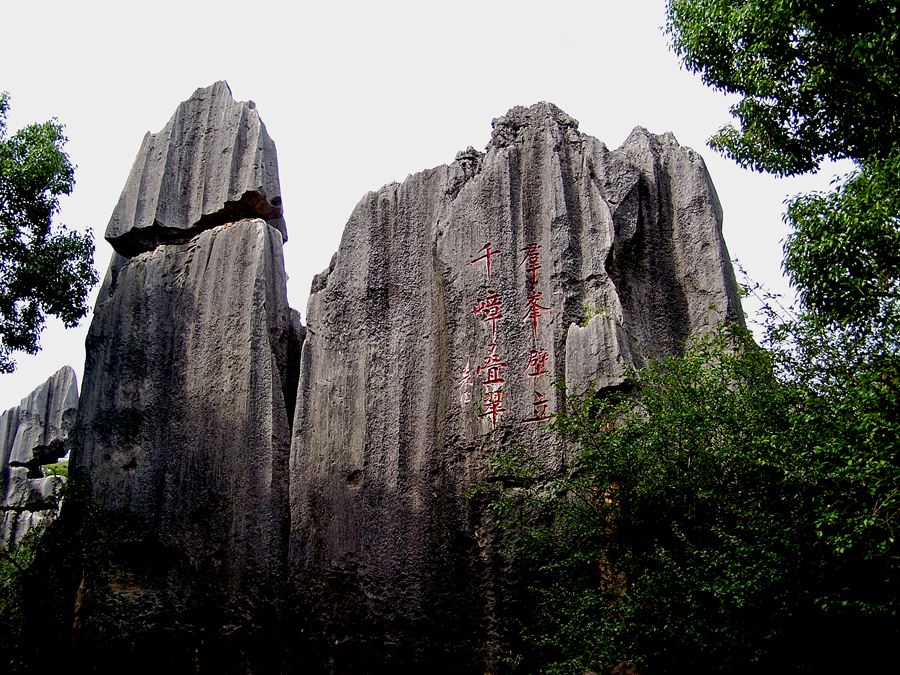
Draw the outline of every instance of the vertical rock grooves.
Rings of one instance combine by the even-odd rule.
[[[266,628],[273,626],[285,570],[288,529],[288,453],[304,328],[287,303],[283,253],[284,230],[274,146],[252,104],[234,102],[226,83],[197,90],[160,133],[146,137],[106,234],[116,250],[98,299],[88,336],[83,395],[79,409],[73,473],[102,515],[85,524],[103,546],[101,554],[85,559],[76,619],[76,642],[91,664],[110,664],[125,654],[166,668],[235,671],[245,662],[266,663],[272,648]],[[119,635],[107,649],[109,634]]]
[[[549,103],[514,108],[493,122],[492,139],[483,154],[468,147],[456,160],[365,195],[352,214],[328,270],[314,278],[305,328],[287,303],[282,248],[285,232],[273,145],[252,104],[234,102],[224,82],[195,92],[160,133],[146,137],[106,234],[116,250],[91,325],[73,465],[78,480],[101,513],[102,555],[86,558],[75,620],[84,654],[104,644],[104,663],[137,655],[158,667],[226,672],[494,672],[517,613],[516,575],[499,554],[500,537],[468,489],[486,478],[487,461],[500,450],[520,446],[561,468],[566,452],[545,427],[570,392],[621,384],[624,366],[681,349],[686,339],[741,316],[736,288],[721,234],[721,211],[702,159],[668,135],[655,136],[638,127],[617,151],[580,132],[576,120]]]
[[[78,395],[75,371],[70,367],[64,367],[22,400],[19,406],[5,411],[0,417],[0,548],[18,545],[29,531],[55,518],[66,478],[55,475],[44,476],[41,466],[56,462],[69,451],[69,434],[74,424],[78,401]]]
[[[564,392],[552,383],[564,379],[570,391],[621,383],[623,366],[679,350],[687,338],[741,317],[738,296],[721,235],[721,211],[702,159],[673,140],[638,129],[615,151],[577,130],[577,122],[550,103],[515,108],[497,120],[485,154],[467,149],[452,164],[425,171],[366,195],[353,211],[330,269],[316,278],[309,304],[291,453],[290,578],[306,641],[318,659],[343,672],[424,667],[436,672],[477,672],[492,668],[516,603],[496,552],[496,538],[476,503],[465,499],[469,486],[485,477],[485,460],[500,449],[521,444],[557,463],[564,460],[557,441],[545,433],[544,424],[563,403]]]
[[[227,82],[221,81],[209,87],[196,90],[191,98],[181,104],[162,131],[145,136],[124,189],[110,219],[105,236],[119,253],[131,256],[161,243],[183,243],[204,229],[246,218],[261,218],[280,231],[286,241],[287,232],[283,217],[275,147],[253,103],[233,101]]]

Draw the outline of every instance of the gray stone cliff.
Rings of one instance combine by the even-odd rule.
[[[508,602],[490,528],[464,497],[469,486],[485,477],[485,460],[499,449],[519,445],[540,450],[551,462],[562,463],[564,452],[543,428],[571,392],[621,383],[624,366],[678,351],[687,340],[727,320],[742,320],[737,290],[721,231],[721,209],[702,159],[668,134],[657,137],[638,127],[617,151],[578,130],[576,121],[550,103],[515,108],[495,121],[486,153],[466,149],[453,161],[365,195],[349,218],[337,256],[314,282],[308,308],[291,457],[291,521],[290,570],[294,588],[321,635],[330,657],[348,672],[365,672],[365,658],[402,670],[418,663],[442,664],[442,672],[472,672],[492,665]]]
[[[75,421],[78,402],[78,395],[75,371],[70,367],[64,367],[37,388],[16,407],[5,411],[0,417],[0,547],[18,544],[30,530],[53,519],[58,511],[62,488],[66,481],[64,477],[56,475],[44,476],[41,466],[56,462],[69,451],[69,435]]]
[[[302,327],[287,303],[282,247],[284,238],[274,148],[252,104],[234,102],[225,83],[196,91],[162,132],[146,137],[106,236],[117,248],[99,294],[86,343],[87,356],[72,473],[86,485],[92,501],[105,512],[137,524],[135,529],[156,533],[145,554],[114,560],[115,578],[86,575],[83,594],[96,604],[82,608],[81,624],[115,621],[115,613],[133,616],[149,634],[169,625],[181,625],[182,637],[194,631],[225,631],[223,624],[251,626],[259,612],[271,606],[279,578],[283,578],[288,516],[288,456]]]

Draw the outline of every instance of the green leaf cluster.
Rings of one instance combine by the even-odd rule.
[[[87,294],[98,278],[93,268],[94,245],[90,234],[68,230],[64,225],[54,225],[53,218],[59,213],[59,196],[70,194],[74,184],[74,168],[63,148],[66,141],[62,126],[55,120],[29,125],[7,137],[6,119],[9,103],[8,95],[0,92],[0,372],[11,372],[15,365],[9,354],[16,351],[36,353],[46,314],[58,316],[68,328],[74,326],[88,311]]]
[[[823,159],[851,159],[857,168],[845,178],[836,180],[831,192],[802,195],[790,200],[785,218],[792,231],[785,244],[784,268],[812,317],[839,326],[870,323],[885,311],[885,304],[897,303],[900,274],[900,6],[893,0],[832,1],[824,0],[669,0],[667,29],[674,50],[686,67],[716,89],[741,97],[730,109],[738,124],[723,127],[710,140],[710,145],[743,166],[778,175],[791,175],[818,170]]]
[[[823,158],[860,160],[887,156],[900,141],[900,10],[894,0],[862,0],[857,2],[814,0],[669,0],[667,29],[673,48],[688,69],[701,75],[705,84],[742,97],[730,110],[740,126],[725,126],[713,138],[711,144],[743,166],[780,175],[790,175],[815,170]]]
[[[798,196],[789,202],[785,220],[794,227],[786,241],[784,264],[807,307],[814,308],[826,319],[846,325],[864,322],[889,310],[889,305],[896,305],[900,287],[900,145],[887,159],[870,159],[828,193],[814,193]]]
[[[12,651],[22,638],[23,617],[25,613],[23,580],[35,557],[39,542],[44,532],[44,527],[31,529],[18,544],[5,549],[0,546],[0,656],[5,656]]]

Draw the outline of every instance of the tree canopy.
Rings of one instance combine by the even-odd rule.
[[[892,653],[897,636],[895,599],[900,589],[895,537],[900,509],[897,438],[900,434],[900,359],[895,341],[892,353],[858,349],[848,356],[846,341],[824,332],[791,333],[792,344],[759,348],[744,330],[737,328],[699,342],[682,355],[669,357],[630,374],[630,389],[579,397],[557,418],[553,428],[578,450],[562,473],[536,455],[514,450],[494,462],[495,495],[490,510],[512,535],[511,553],[526,569],[528,603],[535,609],[514,649],[521,672],[574,673],[605,672],[628,663],[640,672],[813,672],[875,663]]]
[[[827,322],[862,325],[895,312],[900,274],[900,8],[893,0],[865,0],[859,3],[840,0],[669,0],[667,28],[675,53],[709,85],[742,98],[730,108],[738,124],[725,126],[710,138],[710,145],[743,166],[784,176],[817,170],[824,158],[853,160],[858,166],[849,176],[835,181],[832,191],[798,196],[790,202],[785,218],[792,230],[786,241],[784,266],[806,307]]]
[[[59,196],[70,194],[74,184],[74,168],[64,150],[66,139],[62,125],[54,119],[46,122],[31,124],[8,136],[6,123],[9,100],[7,93],[0,93],[0,372],[11,372],[15,366],[11,354],[16,351],[36,354],[46,315],[57,316],[68,327],[74,326],[88,312],[87,295],[98,279],[93,267],[94,244],[90,234],[68,230],[65,225],[55,225],[52,220],[59,213]]]
[[[739,126],[726,126],[713,136],[711,144],[744,166],[785,176],[815,170],[823,158],[859,160],[888,157],[900,141],[900,10],[894,0],[669,0],[667,28],[674,50],[689,70],[698,73],[708,86],[743,97],[731,109]]]

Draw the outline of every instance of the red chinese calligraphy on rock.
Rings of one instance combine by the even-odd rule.
[[[496,325],[498,320],[503,319],[501,309],[501,298],[495,291],[491,291],[487,297],[474,305],[472,311],[476,317],[482,314],[482,322],[491,324],[491,333],[492,337],[496,336]]]
[[[549,352],[545,347],[539,350],[535,349],[531,349],[524,371],[530,378],[536,378],[548,375],[547,365],[549,358]]]
[[[490,417],[492,428],[495,430],[503,415],[507,410],[503,405],[504,390],[500,389],[484,391],[484,399],[485,411],[479,415],[481,418]]]
[[[546,396],[539,392],[535,391],[533,405],[534,411],[532,416],[522,420],[521,425],[538,424],[542,424],[546,423],[552,419],[553,415],[548,412],[549,404]]]
[[[523,323],[530,322],[532,327],[533,337],[536,337],[539,324],[539,319],[542,314],[550,310],[550,308],[540,305],[543,293],[532,290],[528,297],[528,309],[523,319]]]
[[[484,373],[488,374],[481,384],[486,387],[493,385],[501,385],[505,383],[505,379],[501,375],[501,370],[508,368],[508,364],[504,362],[501,356],[496,353],[497,343],[490,343],[488,346],[488,352],[483,361],[476,369],[476,375],[480,377]]]
[[[540,257],[540,250],[541,246],[538,244],[529,244],[522,250],[524,253],[523,263],[526,267],[526,271],[531,277],[532,284],[535,284],[537,280],[537,270],[541,268]]]
[[[476,264],[485,260],[486,276],[489,283],[491,279],[492,263],[492,257],[501,255],[501,252],[492,250],[491,242],[487,242],[480,251],[481,255],[471,260],[469,264]]]

